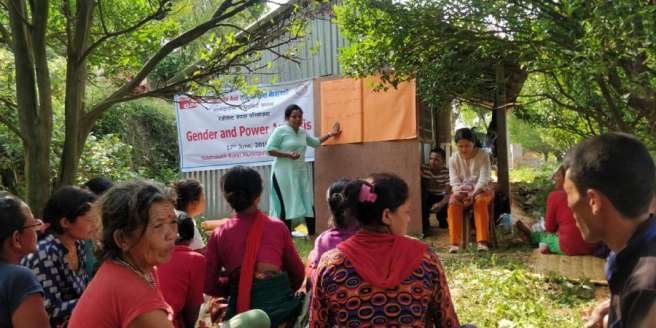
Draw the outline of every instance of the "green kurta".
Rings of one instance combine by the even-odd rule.
[[[272,217],[280,218],[282,214],[282,209],[281,202],[274,188],[273,177],[275,175],[283,199],[285,219],[290,220],[314,216],[313,207],[313,190],[310,190],[310,178],[305,163],[305,152],[308,145],[314,148],[320,146],[320,140],[307,134],[305,130],[300,127],[297,133],[289,125],[284,125],[276,128],[269,137],[266,147],[267,152],[273,150],[284,152],[297,152],[301,154],[299,158],[295,160],[289,158],[275,157],[273,161],[270,192],[269,215]]]

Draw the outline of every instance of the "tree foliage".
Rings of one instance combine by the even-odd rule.
[[[557,161],[561,161],[574,144],[582,139],[581,137],[562,129],[545,126],[533,126],[518,118],[514,115],[510,115],[508,122],[508,129],[511,142],[522,145],[524,150],[536,152],[543,155],[545,162],[549,160],[549,156],[553,155]]]
[[[346,72],[352,75],[382,74],[383,79],[393,84],[416,76],[423,99],[436,102],[459,98],[485,105],[493,89],[492,68],[500,65],[506,69],[508,100],[517,95],[518,116],[529,120],[532,124],[559,123],[564,117],[574,119],[565,126],[557,126],[579,135],[587,135],[608,131],[621,131],[640,134],[643,138],[656,139],[656,12],[656,5],[653,1],[549,0],[410,0],[406,1],[346,0],[337,11],[337,22],[352,46],[340,53]],[[532,87],[521,91],[526,75],[533,81]],[[542,110],[534,112],[537,102]]]
[[[246,28],[264,8],[265,0],[72,0],[54,1],[0,0],[0,81],[0,122],[21,140],[23,147],[25,182],[28,203],[38,210],[48,197],[52,185],[74,184],[86,141],[97,120],[114,105],[147,97],[161,97],[170,99],[173,94],[211,88],[218,95],[229,82],[243,85],[246,74],[257,70],[261,63],[261,53],[303,35],[302,16],[307,3],[303,2],[288,7],[289,13],[276,19],[260,21],[255,28]],[[59,160],[50,163],[51,146],[56,133],[64,133]],[[58,108],[62,108],[62,121],[55,125],[53,119]],[[275,52],[274,58],[288,55]]]
[[[499,37],[475,19],[484,20],[485,13],[491,10],[491,1],[481,1],[471,8],[465,2],[453,1],[382,1],[368,0],[362,1],[348,0],[336,9],[337,21],[341,31],[351,44],[340,52],[340,58],[347,74],[358,76],[379,74],[385,82],[395,85],[402,80],[416,78],[423,101],[434,104],[447,103],[456,98],[489,108],[493,106],[497,81],[495,77],[498,67],[503,67],[511,79],[507,84],[510,99],[519,90],[509,82],[519,81],[520,87],[525,75],[516,61],[522,54],[521,49],[511,41]]]
[[[170,103],[155,99],[145,99],[137,101],[121,104],[111,111],[98,121],[92,132],[93,135],[103,136],[108,135],[117,135],[120,142],[128,146],[127,152],[129,160],[128,167],[131,175],[167,182],[175,180],[178,175],[179,166],[177,138],[177,131],[174,112]]]

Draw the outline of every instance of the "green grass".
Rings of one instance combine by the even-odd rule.
[[[541,179],[539,178],[548,179],[554,173],[557,167],[554,163],[549,163],[537,168],[531,167],[519,167],[513,168],[510,172],[510,178],[511,182],[516,183],[516,182],[533,183],[535,179]]]
[[[442,258],[453,299],[461,323],[471,323],[481,327],[583,327],[582,313],[595,305],[595,287],[589,283],[573,283],[558,277],[544,277],[533,274],[527,267],[527,253],[519,251],[499,255],[491,254],[466,254]]]
[[[293,238],[296,248],[301,258],[304,262],[306,262],[309,252],[313,249],[314,245],[312,239],[297,238]]]
[[[512,183],[511,190],[513,194],[513,198],[517,205],[536,219],[544,215],[546,204],[546,199],[548,195],[553,189],[553,184],[551,180],[551,176],[555,170],[551,165],[545,165],[544,167],[538,168],[522,167],[514,169],[510,173]]]
[[[491,327],[516,328],[523,327],[554,327],[563,328],[583,326],[583,313],[596,305],[595,292],[598,288],[588,282],[571,282],[559,277],[545,277],[532,273],[528,266],[530,247],[505,245],[490,253],[467,252],[455,255],[447,254],[444,248],[437,248],[446,273],[451,293],[461,324],[470,323],[480,328]],[[544,168],[521,168],[511,171],[511,177],[528,209],[543,208],[544,199],[551,186],[549,179],[554,167],[545,166]],[[311,240],[294,238],[300,257],[305,261],[314,244]],[[607,288],[599,288],[602,294],[607,293]]]
[[[520,248],[502,248],[497,250],[498,253],[478,253],[472,252],[455,255],[444,254],[442,249],[438,249],[447,277],[452,296],[461,324],[470,323],[479,327],[557,327],[562,328],[583,326],[582,313],[595,305],[595,286],[587,282],[573,283],[558,277],[544,277],[532,273],[527,266],[530,249]],[[299,255],[305,260],[313,245],[312,240],[294,239]]]

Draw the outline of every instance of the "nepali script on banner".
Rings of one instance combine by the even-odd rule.
[[[224,95],[220,98],[213,97],[193,98],[186,96],[176,96],[176,106],[178,134],[181,163],[181,170],[185,172],[227,168],[239,165],[269,165],[274,159],[265,152],[266,140],[276,126],[285,124],[284,109],[291,104],[298,104],[304,110],[304,121],[302,127],[306,129],[310,135],[314,135],[314,105],[312,81],[297,82],[276,84],[272,86],[261,86],[257,89],[263,91],[258,96],[250,97],[239,92],[232,92]],[[305,161],[314,161],[314,150],[308,146]]]

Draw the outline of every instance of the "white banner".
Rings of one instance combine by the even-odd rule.
[[[239,92],[228,93],[221,98],[207,97],[200,99],[193,99],[186,96],[176,96],[176,108],[181,170],[185,172],[226,168],[238,165],[270,165],[273,159],[265,151],[266,140],[275,127],[284,124],[284,109],[291,104],[298,104],[304,111],[304,121],[302,127],[306,129],[310,135],[314,135],[314,105],[312,81],[303,81],[258,87],[263,93],[259,96],[251,98]],[[305,161],[314,161],[314,149],[308,146]]]

